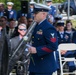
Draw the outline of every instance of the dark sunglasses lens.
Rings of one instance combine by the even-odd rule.
[[[0,20],[0,22],[3,22],[3,20]]]
[[[34,21],[30,21],[28,22],[32,22]]]

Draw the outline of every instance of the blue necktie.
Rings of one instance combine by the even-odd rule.
[[[63,38],[63,33],[59,34],[61,35],[61,38]]]

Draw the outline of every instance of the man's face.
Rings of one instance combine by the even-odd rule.
[[[22,36],[24,36],[26,34],[27,30],[24,26],[20,26],[18,29],[19,34]]]
[[[59,31],[64,31],[64,26],[59,26],[58,29],[59,27]]]
[[[27,26],[27,20],[25,16],[22,16],[20,19],[20,23],[25,23]]]
[[[45,3],[47,4],[45,5],[49,6],[53,3],[50,1],[49,1]]]
[[[36,22],[40,22],[42,20],[43,16],[43,12],[36,12],[34,15],[34,19]]]
[[[11,5],[7,5],[7,7],[10,11],[11,10],[13,6]]]
[[[5,18],[1,18],[2,24],[3,22],[3,26],[4,28],[7,24],[7,20]]]
[[[0,7],[0,11],[3,11],[4,9],[4,5],[1,4]]]
[[[10,21],[9,24],[10,29],[11,28],[15,28],[15,21]]]
[[[71,30],[72,28],[72,24],[71,23],[67,23],[66,27],[67,27],[68,30]]]
[[[32,4],[30,4],[30,8],[34,8],[34,5]]]
[[[28,25],[32,25],[31,24],[33,21],[32,17],[31,19],[30,17],[28,20]]]

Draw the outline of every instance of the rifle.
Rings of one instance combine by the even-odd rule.
[[[19,59],[20,59],[22,55],[24,50],[28,47],[26,46],[27,42],[30,42],[33,31],[37,23],[36,23],[34,20],[28,29],[27,32],[23,38],[19,43],[14,51],[15,51],[12,55],[9,60],[9,63],[8,66],[9,64],[8,68],[9,66],[8,71],[10,73]]]

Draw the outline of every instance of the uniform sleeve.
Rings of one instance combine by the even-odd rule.
[[[50,28],[46,30],[43,35],[44,35],[44,36],[46,43],[45,45],[37,47],[36,48],[38,56],[42,56],[50,53],[57,50],[58,44],[57,33],[55,29],[50,29]]]
[[[16,21],[17,17],[17,13],[14,9],[14,18]]]

